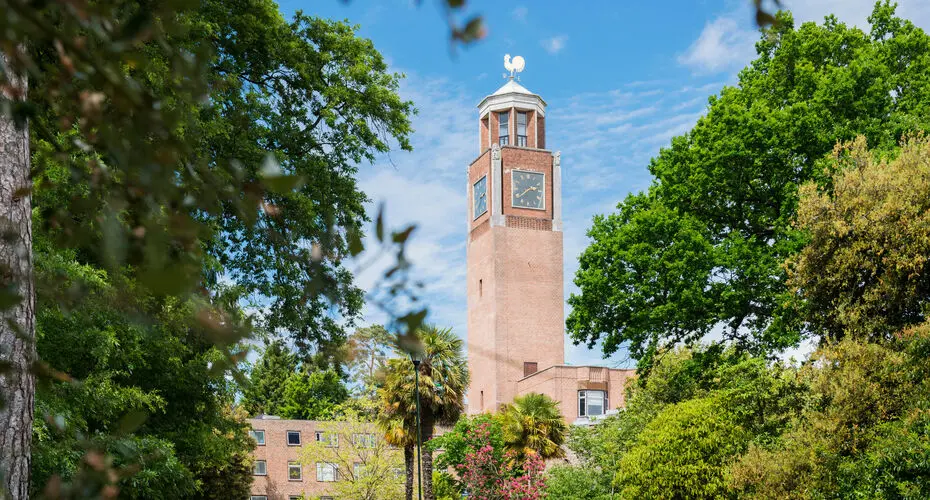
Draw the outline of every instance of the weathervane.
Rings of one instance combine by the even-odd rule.
[[[515,56],[511,62],[511,54],[505,54],[504,59],[504,68],[510,72],[509,77],[511,80],[515,78],[516,73],[519,73],[523,71],[525,67],[525,59],[521,56]],[[509,76],[505,74],[504,77],[506,78]]]

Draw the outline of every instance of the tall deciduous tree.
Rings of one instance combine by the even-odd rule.
[[[364,395],[372,397],[376,395],[378,385],[383,379],[383,370],[393,343],[393,336],[381,325],[371,325],[373,326],[359,328],[349,337],[347,346],[349,351],[348,362],[350,375]]]
[[[893,160],[881,160],[868,151],[864,136],[837,148],[834,155],[837,161],[828,191],[820,190],[813,182],[802,186],[796,226],[809,236],[810,242],[789,264],[789,284],[802,300],[803,316],[814,331],[836,339],[846,335],[869,340],[889,339],[898,329],[925,322],[930,301],[930,140],[925,135],[906,138]]]
[[[890,1],[877,4],[870,18],[871,32],[865,32],[828,17],[822,24],[806,23],[796,29],[790,14],[782,13],[777,24],[765,30],[757,46],[758,58],[740,73],[738,84],[710,98],[707,111],[688,134],[674,138],[648,166],[655,179],[648,192],[630,195],[613,214],[596,217],[589,233],[594,242],[582,253],[575,281],[581,291],[568,299],[573,309],[566,322],[573,340],[590,344],[603,340],[606,354],[626,345],[646,369],[654,352],[679,342],[699,340],[714,327],[720,327],[724,338],[754,352],[777,350],[797,343],[802,335],[792,308],[783,307],[789,297],[782,262],[799,251],[805,240],[790,224],[796,212],[799,185],[812,180],[825,180],[820,172],[835,144],[861,134],[878,150],[892,149],[905,131],[929,129],[930,121],[930,36],[908,21],[896,17]]]
[[[291,375],[287,381],[283,394],[283,404],[280,410],[280,416],[291,419],[322,420],[333,418],[335,409],[349,398],[349,391],[337,373],[332,370],[314,370],[311,365],[306,365],[297,372]]]
[[[418,338],[422,344],[419,359],[419,408],[421,442],[426,443],[432,438],[436,425],[453,425],[464,410],[464,394],[469,382],[469,374],[463,351],[464,342],[449,329],[427,326],[418,332]],[[416,437],[417,395],[414,364],[408,356],[389,360],[387,367],[385,383],[381,393],[385,414],[402,421],[405,426],[413,426],[406,431]],[[433,500],[432,485],[432,453],[423,453],[422,458],[424,499]]]

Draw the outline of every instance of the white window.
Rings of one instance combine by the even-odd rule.
[[[399,479],[404,478],[406,474],[404,469],[398,468],[393,468],[392,471],[394,478],[395,479]]]
[[[289,500],[303,500],[304,497],[303,496],[291,495],[290,497],[289,495]]]
[[[588,416],[597,416],[604,415],[608,404],[606,391],[594,390],[583,390],[578,392],[579,412],[579,416],[583,417]]]
[[[287,431],[287,444],[290,446],[299,446],[301,443],[301,436],[299,431]]]
[[[353,475],[355,479],[361,478],[364,472],[364,465],[361,463],[357,462],[353,464]]]
[[[356,448],[364,448],[371,449],[375,448],[376,444],[376,438],[374,434],[368,433],[361,433],[359,434],[353,434],[353,443]]]
[[[315,441],[324,443],[326,447],[334,448],[338,447],[338,434],[321,431],[315,431]]]
[[[261,476],[267,475],[266,460],[256,460],[253,467],[253,474]]]
[[[292,461],[288,462],[288,479],[291,481],[302,481],[302,469],[300,463]]]
[[[499,142],[500,146],[504,146],[509,144],[509,112],[498,112],[499,124]]]
[[[324,462],[316,462],[317,474],[317,482],[333,482],[337,481],[338,477],[337,467],[336,464]]]
[[[250,435],[257,443],[257,445],[265,445],[265,435],[264,430],[251,430]]]
[[[251,495],[250,498],[250,500],[267,500],[267,496],[265,495]]]
[[[517,122],[516,124],[517,146],[527,147],[527,112],[517,112]]]

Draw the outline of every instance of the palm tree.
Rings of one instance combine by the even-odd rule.
[[[427,326],[417,331],[419,368],[420,422],[422,444],[432,439],[435,425],[453,425],[464,410],[464,394],[469,382],[469,375],[463,351],[463,341],[452,333],[452,329]],[[381,391],[385,417],[400,420],[409,435],[416,437],[416,409],[414,364],[407,353],[397,350],[403,357],[388,360],[384,386]],[[421,456],[424,500],[434,500],[432,488],[432,453],[427,453]],[[408,484],[412,486],[412,471],[408,469]]]
[[[509,451],[514,451],[524,456],[534,452],[544,459],[564,457],[564,450],[560,447],[564,441],[567,427],[559,410],[558,402],[545,395],[537,393],[529,393],[525,395],[516,397],[512,403],[504,406],[501,413],[501,418],[504,441]]]
[[[414,447],[416,443],[415,430],[416,427],[415,422],[411,423],[406,423],[401,419],[386,412],[379,415],[378,423],[384,433],[386,442],[391,445],[403,449],[404,457],[406,479],[405,482],[405,500],[412,500],[413,496],[414,463],[415,457]],[[409,431],[410,428],[414,429],[414,433]]]

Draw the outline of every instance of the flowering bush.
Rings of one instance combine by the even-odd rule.
[[[476,449],[472,449],[466,453],[464,463],[456,466],[470,498],[477,500],[538,500],[545,497],[545,478],[543,474],[544,464],[538,454],[530,453],[522,463],[515,452],[507,452],[502,456],[489,444],[484,444]],[[469,441],[475,443],[487,443],[490,437],[487,423],[469,431]]]

